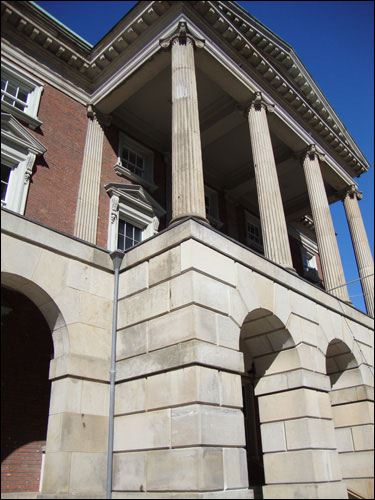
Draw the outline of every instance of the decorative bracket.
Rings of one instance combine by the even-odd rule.
[[[119,198],[118,196],[114,195],[112,195],[111,200],[111,206],[110,211],[111,223],[113,224],[116,219],[118,214]]]

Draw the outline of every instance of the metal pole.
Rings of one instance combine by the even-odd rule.
[[[107,465],[106,499],[111,499],[112,485],[113,445],[114,412],[115,381],[116,367],[116,345],[117,323],[118,296],[119,272],[120,267],[124,254],[121,250],[117,250],[109,254],[113,261],[114,269],[114,288],[113,311],[112,334],[111,364],[110,367],[110,393],[109,416],[108,452]]]

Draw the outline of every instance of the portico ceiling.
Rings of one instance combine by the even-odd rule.
[[[258,214],[258,207],[248,122],[243,109],[235,99],[238,83],[226,76],[223,82],[220,77],[223,71],[213,72],[211,78],[204,66],[207,56],[202,57],[196,51],[196,69],[204,175],[206,184],[214,188],[222,190],[235,202],[241,204],[253,213]],[[133,89],[129,96],[125,93],[117,100],[124,99],[112,112],[114,122],[130,135],[147,145],[161,152],[171,152],[171,117],[172,113],[171,94],[171,69],[169,65],[157,73],[151,66],[160,67],[166,62],[158,60],[159,55],[155,55],[146,72],[156,75],[137,87],[132,83]],[[280,186],[288,220],[295,221],[310,211],[304,174],[298,156],[304,145],[297,137],[289,133],[285,125],[279,120],[272,118],[270,122],[271,135],[279,177]],[[340,188],[340,181],[334,175],[335,189],[327,185],[327,191],[332,194],[335,190]],[[241,101],[247,95],[250,100],[251,95],[248,89],[241,89]],[[160,58],[164,60],[164,53],[160,53]],[[136,78],[142,81],[141,77]]]

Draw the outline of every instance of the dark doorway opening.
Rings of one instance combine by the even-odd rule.
[[[49,326],[38,308],[23,294],[7,288],[1,288],[2,305],[1,324],[1,475],[1,493],[20,492],[34,492],[39,490],[42,460],[46,439],[50,397],[49,366],[53,353],[53,344]]]

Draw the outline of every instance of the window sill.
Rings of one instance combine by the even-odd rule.
[[[16,108],[8,103],[1,101],[1,110],[6,112],[12,115],[22,121],[25,122],[34,130],[41,126],[43,123],[38,119]]]
[[[150,182],[135,174],[125,167],[119,163],[116,163],[113,167],[115,171],[118,175],[126,178],[144,187],[152,193],[153,192],[158,188],[158,186]]]

